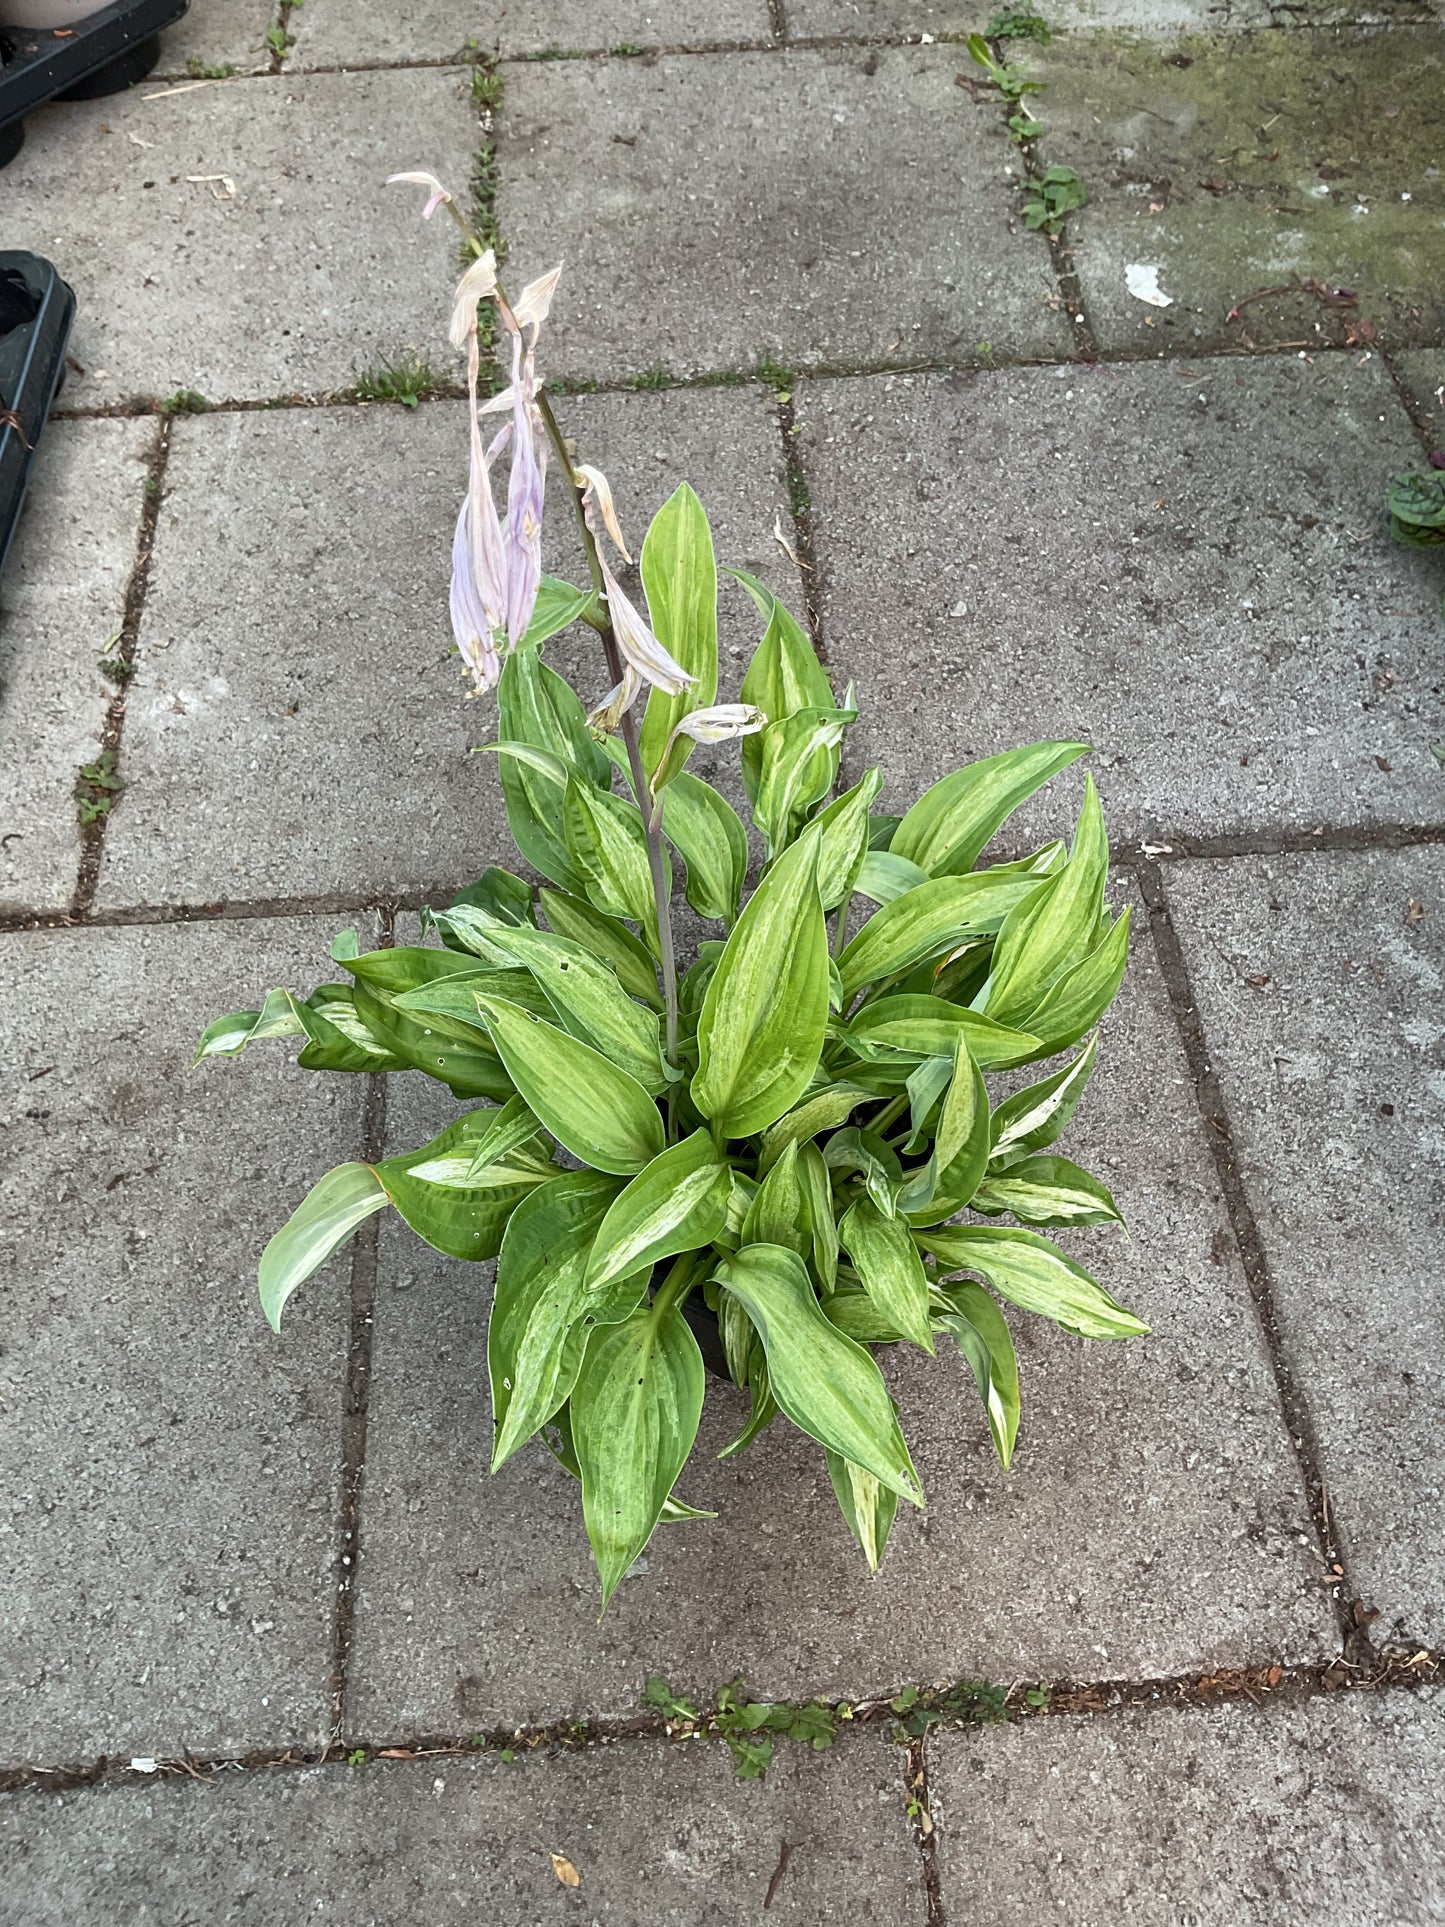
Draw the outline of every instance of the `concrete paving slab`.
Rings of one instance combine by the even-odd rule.
[[[1162,45],[1118,35],[1060,39],[1032,62],[1049,86],[1041,107],[1044,159],[1072,165],[1088,185],[1090,205],[1070,221],[1068,236],[1094,333],[1104,350],[1198,353],[1207,348],[1374,340],[1365,323],[1397,345],[1438,342],[1445,333],[1445,295],[1438,266],[1445,237],[1445,187],[1431,158],[1445,143],[1445,34],[1437,27],[1343,37],[1332,31],[1190,38]],[[1128,292],[1128,265],[1154,266],[1170,308],[1153,307]],[[1296,290],[1305,281],[1357,294],[1352,304]]]
[[[101,671],[101,656],[120,629],[144,503],[144,466],[153,442],[155,426],[138,421],[53,421],[46,428],[25,510],[0,585],[0,913],[59,912],[69,907],[77,882],[81,842],[73,791],[79,769],[99,756],[106,711],[115,687]]]
[[[1445,1704],[1439,1691],[1321,1697],[1291,1705],[1153,1709],[1086,1718],[1046,1718],[968,1735],[944,1734],[932,1743],[930,1783],[938,1829],[938,1865],[947,1915],[986,1927],[1063,1927],[1125,1919],[1147,1927],[1350,1927],[1445,1920],[1445,1829],[1435,1792],[1445,1768]]]
[[[363,18],[348,0],[309,0],[290,20],[296,43],[288,58],[288,66],[354,68],[450,57],[470,47],[507,56],[668,47],[752,40],[770,42],[772,34],[766,0],[601,0],[545,0],[483,0],[429,0],[403,8],[368,12]]]
[[[1020,1351],[1025,1417],[1012,1473],[996,1469],[972,1381],[960,1356],[892,1358],[888,1370],[931,1507],[899,1519],[882,1573],[872,1580],[840,1520],[818,1448],[780,1421],[741,1459],[712,1459],[743,1424],[744,1400],[711,1381],[701,1437],[679,1490],[718,1520],[661,1529],[601,1621],[576,1487],[538,1442],[490,1480],[485,1345],[490,1269],[445,1263],[394,1225],[383,1228],[348,1724],[361,1734],[463,1732],[496,1724],[632,1712],[651,1673],[708,1693],[740,1671],[759,1693],[855,1698],[952,1677],[1152,1675],[1287,1654],[1327,1655],[1336,1643],[1292,1456],[1147,934],[1141,932],[1122,1009],[1111,1016],[1075,1154],[1104,1175],[1129,1218],[1133,1239],[1082,1233],[1073,1247],[1155,1331],[1137,1346],[1089,1346],[1021,1313],[1011,1319]],[[397,1148],[425,1142],[455,1107],[394,1078],[388,1120]]]
[[[1019,164],[998,115],[955,86],[955,48],[858,48],[524,64],[508,68],[499,125],[499,220],[518,257],[542,267],[564,256],[588,300],[558,317],[552,354],[557,371],[607,380],[663,365],[675,374],[751,366],[766,355],[792,366],[972,356],[985,339],[1002,355],[1067,353],[1069,340],[1043,240],[1008,233],[1016,196],[1008,171]]]
[[[764,1781],[739,1784],[722,1744],[640,1741],[505,1761],[491,1755],[233,1773],[202,1785],[178,1780],[46,1796],[12,1796],[0,1806],[10,1889],[28,1927],[98,1927],[123,1915],[171,1927],[198,1917],[246,1921],[246,1927],[291,1927],[298,1919],[335,1916],[357,1927],[389,1927],[403,1919],[525,1927],[559,1915],[621,1927],[709,1927],[770,1912],[778,1922],[862,1921],[877,1927],[921,1927],[927,1916],[919,1859],[907,1836],[901,1751],[861,1731],[820,1755],[782,1744]],[[551,1855],[570,1859],[581,1883],[570,1892],[558,1882]],[[770,1889],[786,1841],[786,1865]]]
[[[86,373],[74,375],[66,399],[76,407],[194,390],[214,401],[325,393],[352,384],[358,371],[407,348],[444,342],[456,253],[450,235],[419,230],[415,195],[383,184],[389,173],[423,164],[462,187],[469,177],[478,136],[465,73],[443,68],[369,74],[260,77],[171,90],[142,86],[121,97],[51,107],[29,120],[25,148],[6,173],[7,238],[53,258],[76,289],[79,306],[72,353]]]
[[[193,66],[204,69],[229,66],[238,75],[269,72],[272,55],[266,37],[268,28],[278,19],[280,10],[276,0],[191,0],[187,14],[164,33],[156,75],[191,79]]]
[[[1045,13],[1055,32],[1125,29],[1138,34],[1160,37],[1183,32],[1241,33],[1272,25],[1294,26],[1338,22],[1342,25],[1394,24],[1435,19],[1429,0],[1377,0],[1372,6],[1329,0],[1195,0],[1054,0]],[[958,0],[789,0],[787,15],[789,34],[795,38],[830,35],[918,36],[924,34],[961,37],[982,30],[990,16],[987,9]]]
[[[1440,350],[1406,351],[1396,358],[1396,366],[1419,411],[1432,447],[1445,449],[1445,353]]]
[[[495,734],[495,705],[463,700],[446,612],[451,530],[465,478],[465,403],[437,402],[410,412],[395,406],[216,414],[177,422],[125,739],[126,799],[110,825],[98,898],[103,905],[265,899],[357,891],[454,890],[491,862],[515,863],[493,763],[470,752]],[[611,476],[625,532],[639,542],[650,515],[682,479],[694,479],[713,516],[721,557],[796,593],[797,578],[771,534],[775,514],[787,511],[780,446],[765,390],[747,389],[559,399],[565,428]],[[757,623],[742,590],[727,589],[722,644],[735,690]],[[547,566],[583,581],[569,507],[553,491]],[[605,669],[578,640],[551,650],[555,664],[596,697],[606,691]]]
[[[1273,1279],[1280,1326],[1319,1436],[1332,1510],[1356,1587],[1383,1614],[1382,1629],[1422,1642],[1445,1643],[1445,1575],[1440,1567],[1438,1522],[1445,1488],[1445,1436],[1439,1420],[1445,1386],[1445,1340],[1439,1316],[1440,1230],[1445,1201],[1439,1106],[1445,1086],[1440,924],[1445,912],[1445,849],[1427,847],[1395,852],[1313,854],[1169,868],[1166,885]]]
[[[1444,734],[1437,691],[1438,571],[1428,554],[1392,544],[1382,511],[1384,479],[1419,460],[1419,447],[1380,362],[1321,356],[1313,365],[1289,357],[799,385],[800,455],[813,502],[826,634],[836,670],[859,679],[862,712],[849,753],[858,767],[881,763],[895,809],[965,759],[1048,736],[1090,740],[1113,835],[1166,843],[1175,835],[1439,820],[1445,794],[1429,743]],[[1020,818],[1014,836],[1056,833],[1059,803],[1048,799]]]
[[[275,983],[312,984],[333,926],[300,920],[25,933],[1,939],[9,1016],[0,1219],[0,1289],[5,1301],[5,1595],[1,1613],[5,1764],[319,1743],[329,1714],[333,1537],[341,1395],[349,1313],[345,1267],[318,1276],[276,1341],[256,1304],[255,1263],[266,1240],[322,1171],[357,1154],[364,1080],[320,1079],[295,1071],[273,1045],[233,1064],[188,1068],[201,1027]]]

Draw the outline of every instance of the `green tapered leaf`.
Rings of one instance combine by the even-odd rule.
[[[764,1176],[789,1143],[805,1141],[842,1125],[859,1103],[868,1101],[870,1094],[857,1085],[844,1081],[808,1091],[800,1102],[764,1132],[760,1144],[758,1166],[759,1173]]]
[[[910,860],[889,851],[869,849],[861,863],[855,887],[858,893],[881,905],[889,903],[929,880],[926,872]]]
[[[830,709],[835,700],[826,674],[804,630],[761,582],[741,571],[732,570],[732,574],[750,594],[768,625],[743,678],[741,700],[757,705],[774,724],[807,707]],[[740,746],[743,778],[750,805],[756,803],[763,755],[761,734],[744,738]],[[817,751],[819,769],[828,772],[818,793],[825,795],[837,771],[837,752],[825,749]],[[807,779],[810,788],[819,780],[816,771]]]
[[[502,1101],[512,1094],[513,1086],[485,1033],[467,1029],[461,1021],[429,1012],[415,1016],[400,1008],[391,996],[359,981],[353,993],[356,1015],[399,1061],[447,1084],[457,1097],[485,1097]],[[439,979],[421,988],[439,996],[451,980]],[[454,957],[454,953],[438,951],[426,955]]]
[[[942,1274],[965,1270],[977,1272],[1001,1295],[1056,1322],[1081,1337],[1122,1338],[1146,1334],[1149,1328],[1117,1303],[1087,1271],[1048,1240],[1032,1232],[1008,1227],[968,1225],[943,1227],[914,1233],[919,1246],[937,1259]]]
[[[580,943],[614,968],[625,990],[660,1011],[664,1002],[658,980],[657,968],[646,946],[619,920],[603,913],[585,899],[543,887],[538,892],[538,902],[555,932]]]
[[[258,1283],[262,1308],[273,1330],[279,1334],[282,1311],[292,1292],[333,1254],[370,1214],[388,1204],[386,1192],[371,1168],[363,1163],[347,1163],[328,1171],[311,1189],[283,1227],[269,1241],[260,1260]]]
[[[864,1289],[886,1318],[904,1336],[927,1352],[933,1352],[929,1318],[929,1291],[927,1277],[906,1224],[898,1218],[885,1215],[868,1195],[856,1199],[837,1225],[841,1245],[848,1251]]]
[[[298,1058],[300,1068],[375,1072],[406,1068],[358,1019],[348,986],[322,986],[303,1002],[281,987],[268,992],[261,1010],[238,1012],[213,1021],[202,1034],[194,1063],[213,1056],[235,1055],[252,1042],[278,1037],[302,1035],[308,1039]]]
[[[635,1078],[651,1096],[660,1094],[669,1082],[662,1056],[657,1015],[640,1007],[624,990],[614,970],[573,939],[527,927],[511,930],[504,938],[514,958],[528,969],[565,1030],[589,1044]]]
[[[594,592],[577,589],[564,581],[543,574],[531,619],[523,639],[523,647],[540,650],[541,645],[579,619],[586,610],[595,607],[596,599]]]
[[[896,1492],[882,1485],[872,1474],[831,1450],[824,1449],[831,1482],[843,1517],[864,1555],[871,1573],[879,1569],[899,1500]]]
[[[988,1165],[990,1120],[988,1096],[981,1069],[971,1056],[965,1038],[960,1034],[949,1087],[938,1117],[934,1148],[926,1166],[898,1193],[899,1208],[914,1226],[937,1223],[954,1215],[974,1197]]]
[[[502,1242],[488,1333],[488,1361],[494,1420],[493,1473],[558,1411],[573,1390],[591,1332],[630,1314],[646,1290],[646,1273],[618,1282],[614,1290],[589,1297],[583,1286],[587,1260],[597,1230],[619,1188],[618,1180],[590,1172],[570,1172],[552,1178],[515,1209]]]
[[[859,1345],[902,1342],[903,1336],[856,1281],[850,1271],[845,1277],[841,1272],[838,1288],[822,1302],[825,1315],[843,1333]]]
[[[742,1302],[759,1334],[766,1352],[772,1393],[783,1413],[806,1434],[872,1473],[882,1484],[919,1506],[923,1496],[882,1377],[870,1355],[841,1332],[823,1313],[800,1257],[781,1246],[752,1245],[717,1263],[713,1276]]]
[[[811,1232],[806,1213],[798,1166],[798,1145],[794,1142],[789,1144],[764,1178],[744,1220],[740,1245],[761,1244],[784,1246],[804,1255],[811,1247]]]
[[[638,1172],[663,1150],[663,1123],[655,1103],[637,1081],[599,1052],[555,1026],[533,1017],[514,1003],[480,992],[479,999],[498,1053],[519,1093],[553,1136],[584,1163],[596,1169],[626,1175]]]
[[[741,1431],[717,1455],[719,1462],[739,1456],[747,1450],[778,1414],[780,1408],[771,1393],[765,1352],[755,1337],[752,1343],[747,1375],[747,1386],[750,1396],[750,1414]],[[722,1302],[729,1302],[725,1293]]]
[[[838,1029],[839,1039],[851,1047],[870,1046],[906,1054],[919,1062],[934,1057],[952,1058],[957,1039],[964,1038],[977,1062],[993,1070],[1023,1063],[1037,1053],[1041,1039],[1028,1032],[1011,1029],[948,1001],[923,994],[897,994],[866,1003],[852,1022]]]
[[[1003,1470],[1009,1469],[1020,1420],[1019,1380],[1015,1348],[1003,1314],[983,1287],[971,1280],[955,1279],[942,1288],[942,1295],[952,1310],[938,1322],[952,1334],[969,1363],[985,1406],[993,1445]]]
[[[650,942],[656,914],[641,813],[632,801],[593,789],[572,775],[566,784],[561,818],[569,854],[581,881],[581,892],[604,914],[640,921]]]
[[[628,1183],[615,1199],[601,1225],[587,1269],[587,1290],[599,1290],[615,1279],[650,1267],[664,1258],[709,1245],[725,1226],[731,1189],[731,1169],[705,1129],[663,1151]]]
[[[1099,1180],[1065,1157],[1042,1153],[1022,1159],[987,1179],[970,1199],[972,1209],[989,1217],[1007,1213],[1023,1224],[1048,1228],[1125,1222],[1110,1192]]]
[[[1081,1054],[1061,1071],[1013,1095],[995,1109],[991,1119],[991,1162],[997,1165],[1006,1163],[1025,1153],[1043,1150],[1060,1136],[1074,1114],[1086,1086],[1097,1054],[1097,1034]]]
[[[1093,777],[1086,780],[1085,795],[1072,852],[1065,866],[1041,883],[1011,911],[997,935],[990,978],[980,1005],[998,1022],[1027,1030],[1031,1016],[1050,986],[1087,956],[1096,944],[1107,878],[1108,843]]]
[[[704,1395],[704,1366],[697,1342],[680,1313],[660,1300],[633,1313],[626,1321],[593,1332],[570,1403],[571,1433],[582,1480],[584,1517],[601,1582],[603,1607],[648,1542],[695,1441]]]
[[[1039,887],[1038,877],[985,871],[970,875],[930,880],[876,910],[848,944],[839,959],[845,995],[850,999],[866,985],[883,981],[950,950],[967,937],[996,933],[1013,906]]]
[[[654,792],[675,779],[694,747],[690,738],[680,737],[668,752],[666,767],[660,765],[668,737],[684,715],[715,703],[718,679],[717,634],[717,575],[712,540],[705,512],[692,488],[683,482],[657,513],[642,544],[640,570],[653,632],[659,642],[695,680],[675,697],[655,687],[650,692],[639,736],[642,763]]]
[[[891,853],[909,859],[934,877],[970,872],[982,850],[1012,812],[1049,779],[1089,751],[1089,744],[1047,742],[1025,746],[969,764],[932,786],[906,814],[891,839]]]
[[[825,1298],[835,1290],[838,1268],[839,1243],[833,1207],[830,1176],[820,1148],[814,1141],[800,1146],[798,1161],[798,1177],[811,1237],[811,1259],[814,1275]]]
[[[582,705],[568,684],[544,666],[535,647],[521,646],[506,654],[497,693],[499,736],[509,744],[529,746],[559,759],[564,766],[577,769],[590,783],[606,784],[610,779],[609,767],[591,739]],[[496,759],[512,837],[524,858],[549,879],[576,895],[586,894],[561,833],[562,788],[555,777],[510,755]]]
[[[547,1155],[541,1139],[539,1122],[520,1097],[513,1096],[499,1107],[480,1114],[482,1126],[471,1146],[471,1163],[467,1176],[469,1184],[480,1181],[482,1174],[495,1165],[502,1163],[524,1147],[535,1147]]]
[[[883,772],[875,768],[816,817],[820,838],[818,880],[820,898],[825,913],[837,908],[856,887],[860,869],[868,860],[869,809],[881,786]]]
[[[761,745],[756,794],[752,800],[753,820],[765,839],[769,859],[776,857],[796,835],[808,811],[827,794],[836,773],[837,753],[849,724],[856,719],[856,710],[835,709],[830,703],[827,707],[808,707],[770,724],[755,738]]]
[[[692,1100],[720,1137],[743,1137],[766,1129],[796,1103],[807,1088],[821,1055],[828,1013],[828,960],[826,932],[815,880],[817,844],[811,833],[787,851],[755,892],[733,930],[709,984],[697,1032],[699,1067],[691,1086]]]
[[[719,792],[695,776],[684,772],[673,776],[662,797],[662,830],[686,864],[686,898],[701,916],[725,920],[730,926],[736,919],[749,861],[747,835],[740,818]]]
[[[476,1150],[495,1130],[496,1111],[484,1107],[456,1120],[428,1144],[414,1151],[378,1162],[373,1168],[388,1197],[410,1228],[436,1249],[459,1259],[481,1261],[496,1257],[508,1220],[517,1205],[556,1174],[556,1167],[541,1142],[519,1146],[477,1169]]]
[[[1036,1056],[1048,1056],[1073,1044],[1099,1020],[1117,992],[1127,965],[1131,911],[1126,907],[1094,950],[1050,986],[1030,1014],[1030,1025],[1044,1041]]]

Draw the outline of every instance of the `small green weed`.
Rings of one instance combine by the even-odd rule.
[[[637,43],[620,43],[609,50],[614,57],[633,58],[645,55],[646,49]]]
[[[629,379],[626,385],[632,391],[662,390],[671,387],[673,378],[662,362],[656,362],[650,369],[640,372]]]
[[[1044,92],[1044,83],[1028,79],[1023,72],[997,59],[984,36],[979,34],[971,34],[966,42],[970,56],[983,71],[989,84],[995,87],[1005,102],[1016,103],[1026,96]]]
[[[194,79],[221,80],[232,77],[236,71],[231,63],[213,64],[204,63],[198,56],[192,55],[187,60],[187,71]]]
[[[1008,9],[995,15],[984,30],[984,38],[991,41],[1010,39],[1030,40],[1045,45],[1052,39],[1052,29],[1044,18],[1032,12]]]
[[[1030,175],[1025,181],[1024,222],[1030,231],[1042,230],[1051,236],[1058,236],[1068,213],[1087,204],[1087,191],[1075,171],[1069,167],[1056,165],[1048,167],[1041,176]]]
[[[735,1679],[719,1689],[715,1712],[703,1715],[693,1703],[673,1692],[666,1680],[654,1677],[646,1682],[642,1702],[673,1725],[704,1731],[725,1741],[730,1750],[739,1780],[762,1778],[772,1760],[776,1736],[782,1736],[820,1752],[832,1746],[838,1724],[851,1716],[851,1708],[816,1701],[752,1701],[746,1697],[742,1679]]]
[[[776,399],[781,403],[791,402],[795,376],[794,371],[768,356],[763,356],[755,367],[756,378],[774,391]]]
[[[428,362],[417,353],[411,352],[392,361],[384,360],[357,376],[356,391],[358,398],[364,401],[396,402],[414,411],[421,400],[439,388],[438,378]]]
[[[470,86],[474,103],[481,109],[494,113],[500,106],[503,92],[503,80],[494,62],[479,61],[473,68]]]
[[[1007,1688],[965,1678],[947,1689],[926,1691],[914,1686],[905,1687],[891,1703],[892,1710],[899,1715],[903,1735],[912,1738],[922,1737],[936,1724],[954,1722],[972,1726],[1000,1723],[1006,1719]]]
[[[1046,1681],[1025,1691],[1023,1697],[1026,1704],[1035,1709],[1044,1709],[1049,1705],[1051,1697],[1051,1687]]]
[[[159,412],[167,418],[182,414],[196,415],[208,412],[211,406],[206,398],[198,392],[190,389],[180,389],[160,403]]]
[[[1037,138],[1043,131],[1043,124],[1034,118],[1027,111],[1021,110],[1009,116],[1007,124],[1012,135],[1016,142],[1020,143]]]
[[[367,1765],[370,1755],[365,1747],[358,1747],[347,1754],[347,1766],[357,1767]]]
[[[287,32],[286,28],[277,23],[268,27],[265,38],[267,47],[276,59],[282,59],[294,43],[294,37]]]
[[[102,822],[106,819],[124,786],[118,771],[118,757],[115,749],[106,749],[93,763],[81,767],[74,790],[80,824],[85,827]]]
[[[103,655],[98,660],[98,665],[102,674],[119,688],[123,688],[133,680],[136,672],[135,664],[123,658]]]
[[[513,1749],[508,1748],[504,1748],[500,1750],[498,1757],[501,1762],[506,1764],[510,1764],[515,1762],[517,1755]]]

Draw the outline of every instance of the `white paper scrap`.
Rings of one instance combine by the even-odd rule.
[[[1126,266],[1125,275],[1127,289],[1132,296],[1153,306],[1163,308],[1173,305],[1173,298],[1162,292],[1159,286],[1159,266],[1134,263]]]

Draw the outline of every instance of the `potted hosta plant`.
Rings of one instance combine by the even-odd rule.
[[[736,701],[718,701],[717,568],[703,504],[686,485],[660,507],[639,553],[646,617],[619,585],[611,553],[625,554],[606,479],[567,450],[536,372],[536,344],[558,277],[545,276],[508,303],[492,255],[470,236],[476,258],[459,285],[452,338],[468,357],[471,470],[454,537],[451,615],[463,665],[498,705],[494,757],[512,832],[530,877],[495,867],[424,922],[439,942],[363,953],[349,932],[331,950],[346,979],[212,1023],[199,1054],[225,1056],[264,1036],[302,1036],[301,1068],[422,1073],[446,1084],[464,1108],[435,1141],[374,1164],[348,1163],[322,1177],[262,1254],[260,1299],[276,1329],[288,1296],[375,1211],[390,1208],[442,1253],[498,1263],[487,1350],[495,1423],[492,1470],[538,1435],[577,1479],[605,1602],[661,1522],[698,1517],[678,1493],[707,1388],[703,1346],[751,1400],[735,1453],[780,1415],[819,1444],[846,1523],[876,1569],[899,1501],[924,1499],[874,1347],[956,1341],[978,1383],[997,1456],[1009,1464],[1019,1413],[1015,1354],[1000,1298],[1089,1338],[1127,1338],[1146,1329],[1044,1231],[1120,1220],[1106,1187],[1053,1149],[1088,1083],[1097,1024],[1125,971],[1129,919],[1106,904],[1107,836],[1091,781],[1074,834],[1016,861],[977,867],[987,844],[1016,807],[1087,750],[1081,743],[1040,743],[970,764],[930,788],[901,818],[875,812],[878,769],[834,795],[854,694],[838,700],[803,628],[761,583],[739,574],[763,630]],[[541,524],[547,461],[555,462],[583,533],[592,580],[580,588],[541,574]],[[545,660],[547,642],[574,622],[591,627],[610,688],[591,711]],[[694,743],[736,740],[755,841],[725,797],[686,768]],[[505,348],[510,387],[479,408],[479,306]],[[675,863],[690,909],[717,929],[683,966],[674,951]],[[987,1076],[1050,1059],[1076,1053],[994,1105]],[[430,176],[402,176],[429,188],[428,211],[455,204]],[[506,514],[497,511],[492,469],[506,449]],[[505,415],[489,449],[481,420]]]

